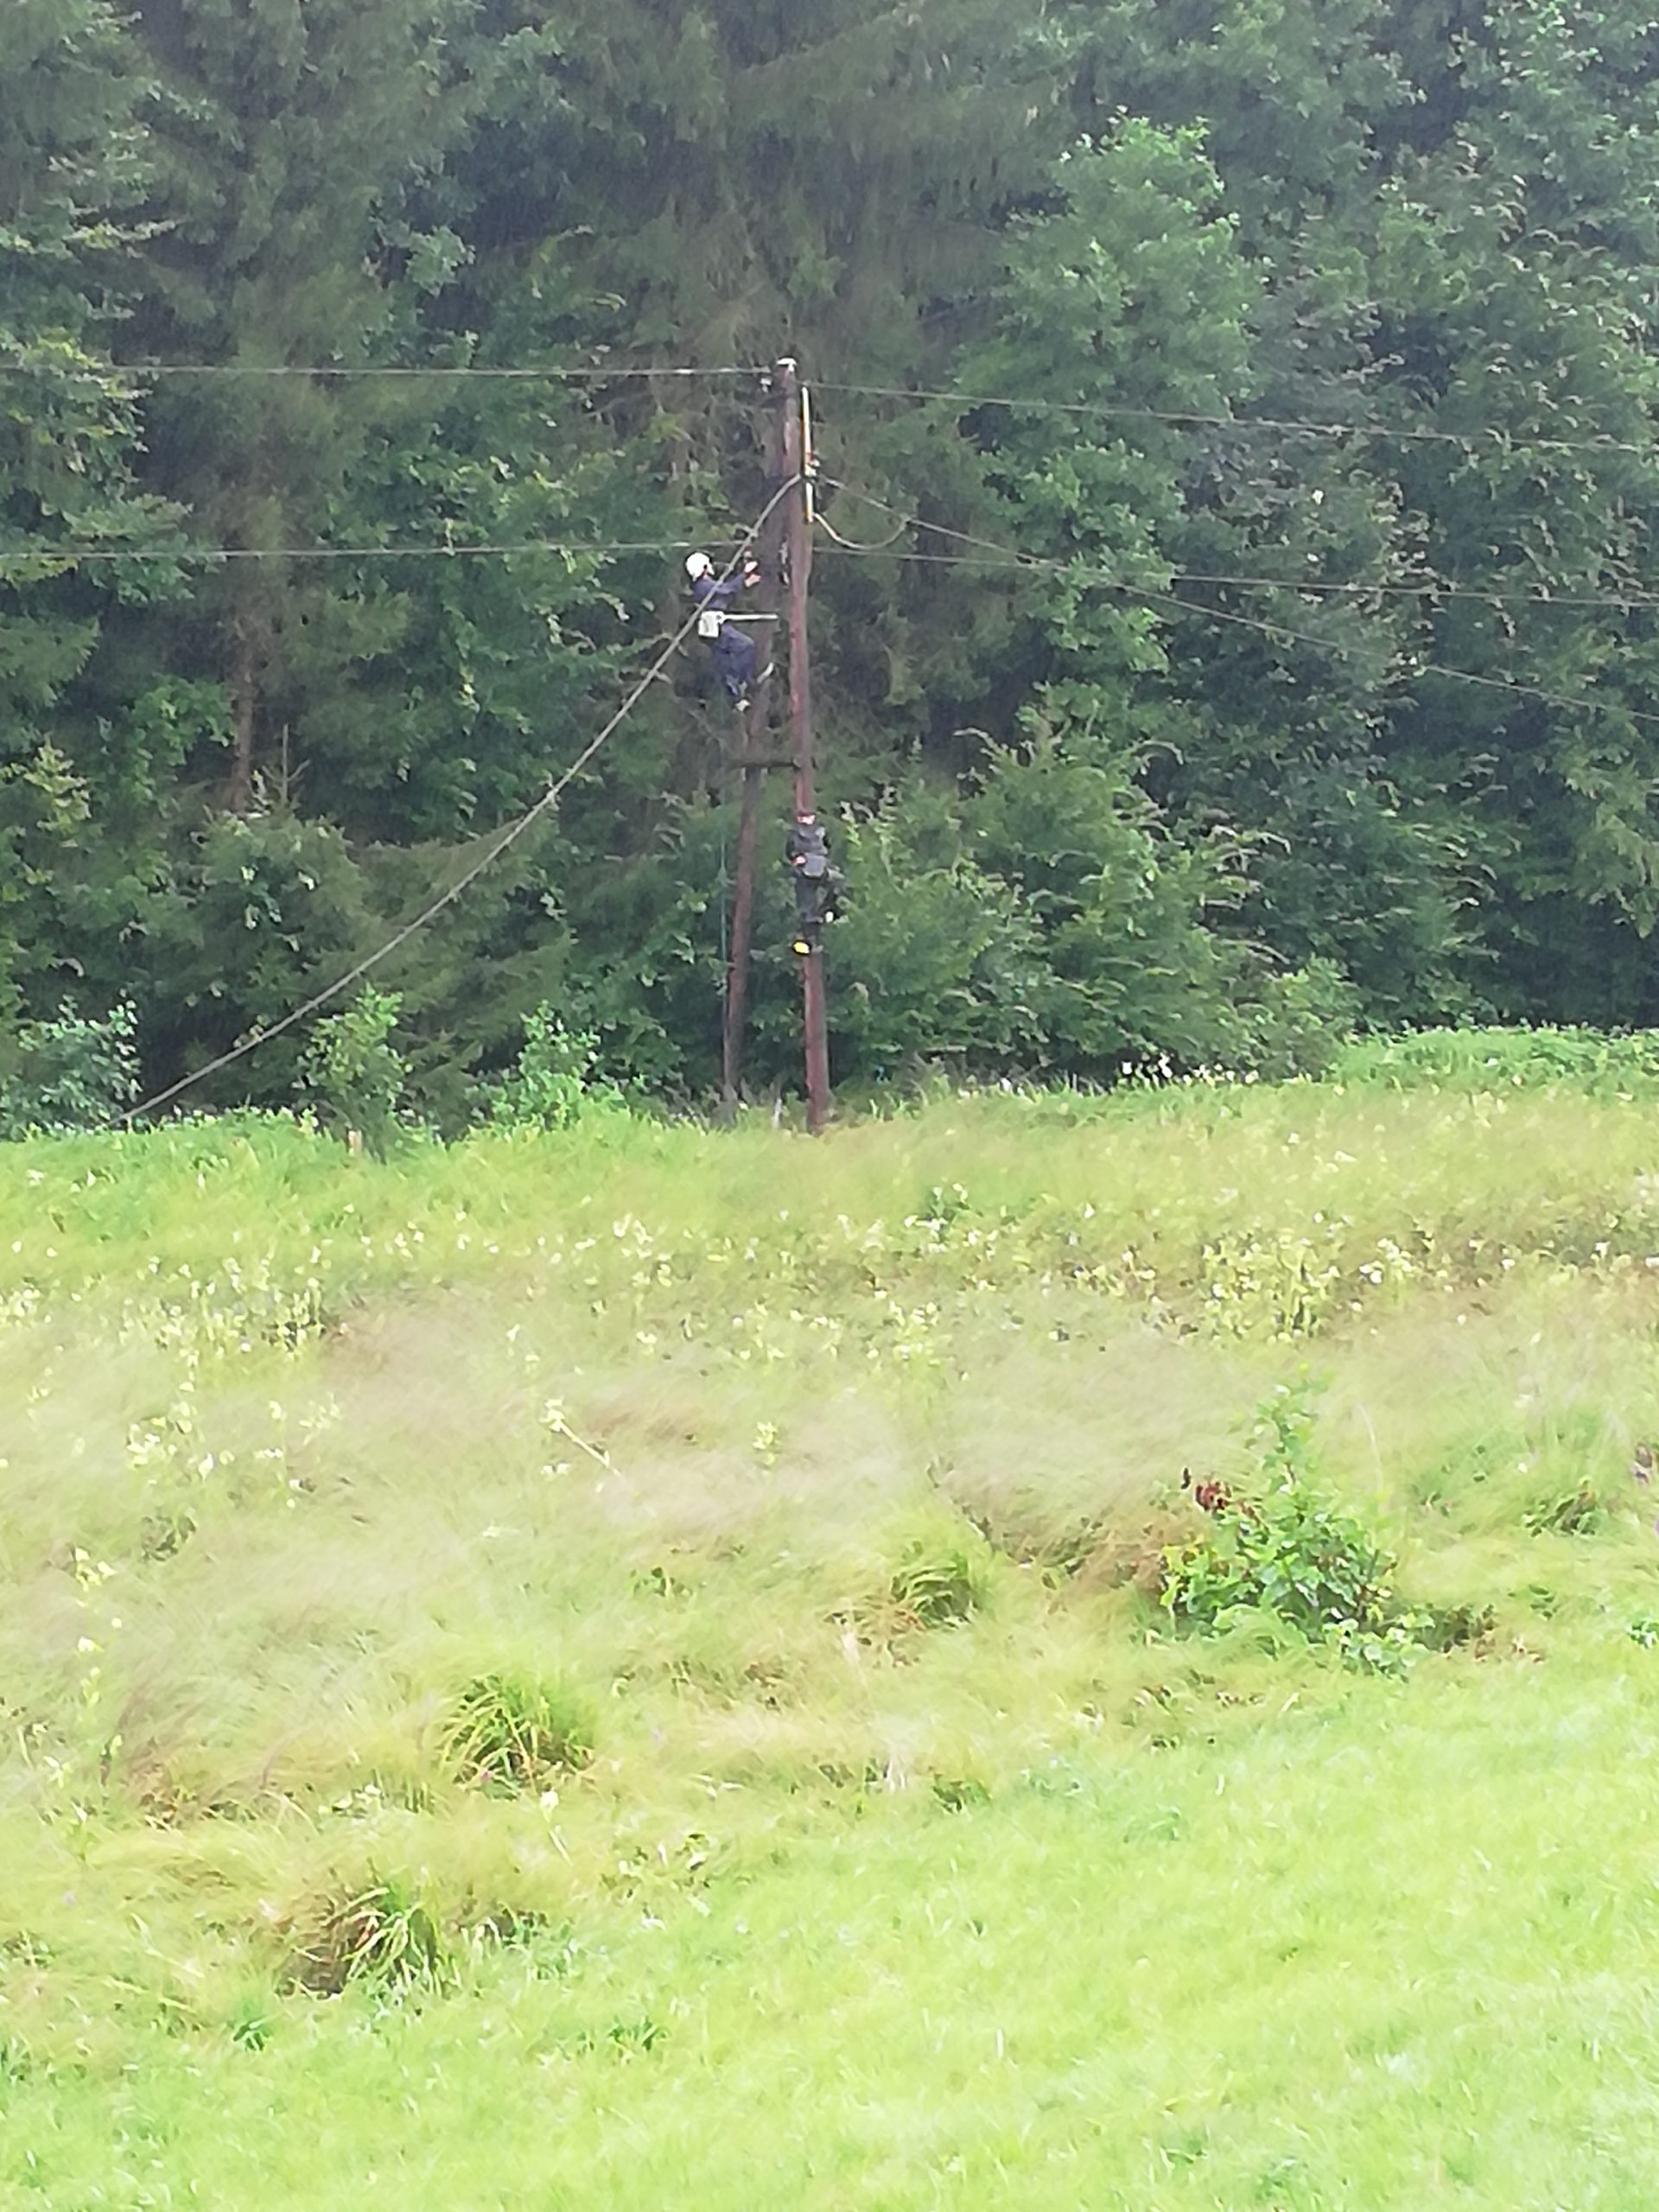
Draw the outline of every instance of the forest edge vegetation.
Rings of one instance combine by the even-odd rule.
[[[1656,1012],[1646,938],[1659,909],[1654,660],[1656,30],[1637,10],[1330,0],[1128,10],[947,0],[922,15],[862,0],[777,8],[540,0],[14,0],[0,23],[0,995],[10,1061],[54,1025],[118,1022],[143,1086],[168,1084],[295,1007],[397,931],[569,766],[683,619],[687,552],[731,552],[765,500],[763,365],[791,346],[817,391],[825,524],[813,593],[824,810],[853,890],[827,945],[837,1076],[860,1084],[919,1065],[1098,1080],[1148,1061],[1281,1072],[1318,1065],[1342,1030],[1478,1020],[1638,1024]],[[417,1109],[444,1127],[471,1119],[543,1007],[624,1085],[695,1097],[715,1083],[736,797],[730,704],[694,651],[543,820],[379,976]],[[788,1081],[796,1061],[790,884],[781,863],[761,871],[752,1070]],[[296,1031],[200,1087],[203,1103],[286,1103],[316,1042]]]

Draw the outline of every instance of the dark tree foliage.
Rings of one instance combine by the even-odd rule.
[[[1658,32],[1633,7],[1508,0],[10,0],[0,15],[0,1015],[9,1028],[134,1006],[146,1077],[171,1081],[341,974],[441,891],[571,761],[680,620],[684,546],[732,543],[765,498],[763,365],[791,350],[815,385],[825,480],[813,608],[826,798],[853,889],[830,943],[837,1071],[857,1082],[926,1065],[1109,1077],[1126,1064],[1307,1065],[1339,1029],[1479,1015],[1632,1023],[1659,1013],[1647,944],[1659,914]],[[703,1093],[715,1073],[738,732],[692,649],[532,834],[382,969],[417,1097],[446,1123],[464,1120],[540,1005],[598,1040],[602,1071],[672,1097]],[[763,884],[755,976],[755,1080],[792,1080],[797,1013],[782,868]],[[293,1033],[212,1080],[207,1100],[289,1097],[306,1043]]]
[[[72,548],[111,554],[164,537],[167,519],[136,486],[139,426],[135,409],[108,371],[105,341],[133,276],[139,146],[133,115],[138,92],[113,11],[101,0],[17,0],[0,13],[0,1017],[49,1014],[83,944],[119,922],[130,860],[126,836],[175,766],[166,734],[143,728],[73,734],[65,705],[97,651],[106,625],[157,588],[157,578],[123,562],[77,563]],[[146,823],[136,823],[139,850],[154,843]]]

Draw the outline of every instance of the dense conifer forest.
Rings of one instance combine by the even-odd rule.
[[[1452,0],[10,0],[0,16],[0,1014],[5,1027],[131,1006],[145,1077],[167,1083],[284,1012],[383,941],[571,762],[684,614],[683,552],[736,543],[765,499],[763,366],[788,349],[814,386],[824,482],[813,616],[825,802],[852,891],[829,949],[837,1075],[855,1084],[918,1066],[1104,1078],[1128,1061],[1294,1069],[1340,1030],[1473,1020],[1643,1023],[1656,1011],[1648,936],[1659,911],[1656,331],[1659,321],[1659,29],[1631,6]],[[735,796],[734,719],[693,645],[547,818],[384,970],[425,1110],[458,1123],[542,1004],[597,1038],[606,1074],[666,1096],[697,1097],[714,1080]],[[768,868],[757,945],[755,1079],[793,1065],[787,880]],[[283,1103],[306,1046],[295,1032],[201,1087],[206,1103]]]

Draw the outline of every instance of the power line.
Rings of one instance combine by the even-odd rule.
[[[703,537],[610,542],[530,540],[510,543],[447,543],[343,546],[125,548],[51,544],[37,551],[0,548],[0,575],[8,571],[123,563],[219,565],[242,562],[367,562],[390,560],[665,556],[702,548],[723,551],[737,542],[730,538]],[[1371,582],[1266,577],[1197,571],[1177,571],[1169,581],[1243,589],[1363,597],[1382,595],[1467,601],[1499,607],[1508,605],[1624,612],[1659,607],[1659,594],[1638,591],[1580,594],[1540,589],[1523,593],[1459,583],[1433,570],[1413,579]],[[896,561],[996,569],[1032,566],[1034,556],[1014,553],[978,561],[912,550],[891,554]],[[848,541],[822,516],[820,524],[835,546],[849,553],[876,555],[895,545],[910,522],[906,518],[887,541],[870,545]]]
[[[1659,726],[1659,713],[1639,709],[1626,703],[1563,694],[1522,681],[1469,671],[1411,655],[1408,658],[1411,675],[1432,674],[1445,679],[1531,698],[1576,712],[1619,713],[1636,721]],[[1163,594],[1131,588],[1139,595],[1207,620],[1236,625],[1337,654],[1350,650],[1336,642],[1275,623],[1203,606],[1174,594]]]
[[[172,1103],[186,1091],[306,1020],[370,973],[456,900],[557,801],[636,707],[697,625],[700,609],[695,607],[609,720],[543,794],[514,822],[493,838],[484,853],[459,879],[378,948],[332,983],[284,1015],[123,1114],[122,1123],[128,1126]],[[801,480],[796,476],[781,484],[747,532],[723,572],[722,582],[738,569],[745,551],[755,540],[768,518]]]
[[[0,359],[0,373],[31,374],[47,372],[99,385],[123,378],[246,377],[310,378],[328,380],[465,378],[512,381],[615,382],[623,380],[759,378],[766,372],[760,367],[733,365],[705,368],[683,365],[660,367],[454,365],[299,365],[243,363],[111,363],[107,367],[65,370],[54,361],[12,358]]]
[[[683,553],[698,548],[724,550],[736,540],[702,537],[695,539],[610,542],[532,540],[509,543],[426,543],[335,547],[318,545],[283,548],[240,547],[114,548],[48,544],[37,552],[0,548],[0,569],[74,566],[124,563],[219,564],[247,561],[369,561],[385,559],[427,559],[509,558],[535,556],[574,556]]]
[[[868,385],[818,382],[816,390],[858,397],[927,403],[942,402],[965,411],[984,408],[1055,414],[1080,418],[1100,417],[1146,421],[1175,427],[1212,429],[1237,432],[1259,430],[1331,437],[1374,437],[1397,442],[1454,445],[1471,453],[1484,442],[1497,451],[1618,454],[1659,459],[1659,446],[1609,438],[1554,439],[1516,435],[1495,423],[1466,432],[1365,423],[1216,414],[1193,410],[1161,410],[1127,404],[1065,401]]]
[[[1493,423],[1465,432],[1363,423],[1157,410],[1126,404],[1060,401],[1033,396],[968,393],[946,390],[815,380],[816,390],[848,396],[951,405],[964,410],[988,408],[1112,419],[1141,420],[1176,427],[1242,431],[1259,430],[1332,438],[1372,437],[1396,442],[1453,445],[1471,452],[1484,442],[1501,451],[1619,454],[1653,459],[1657,446],[1610,437],[1573,439],[1518,435]],[[55,362],[0,358],[0,373],[30,374],[48,372],[98,385],[124,378],[208,378],[223,377],[339,380],[480,380],[595,384],[635,381],[763,378],[768,372],[759,365],[638,366],[563,365],[197,363],[112,363],[106,368],[61,369]]]
[[[1472,601],[1498,607],[1511,605],[1626,613],[1659,607],[1659,594],[1636,591],[1592,595],[1541,590],[1522,593],[1458,583],[1435,571],[1423,572],[1419,581],[1336,582],[1304,578],[1268,578],[1197,571],[1173,571],[1167,581],[1253,590],[1358,596],[1384,595]],[[1006,570],[1031,567],[1037,556],[1013,554],[1005,557],[963,556],[908,550],[891,553],[891,558],[906,563]],[[836,548],[848,552],[871,556],[886,553],[902,532],[874,545],[857,544],[839,536],[821,516],[819,521]],[[1055,565],[1071,569],[1076,564],[1061,562]]]
[[[1180,570],[1171,576],[1173,582],[1262,591],[1280,590],[1331,595],[1370,596],[1375,594],[1473,601],[1499,607],[1509,605],[1629,612],[1659,607],[1659,594],[1639,591],[1594,594],[1551,591],[1546,588],[1519,592],[1455,582],[1434,571],[1424,572],[1420,579],[1376,582],[1252,577]]]
[[[1279,622],[1211,607],[1174,594],[1090,572],[1085,581],[1152,604],[1166,606],[1204,620],[1230,624],[1256,631],[1274,639],[1300,643],[1337,655],[1351,650],[1340,643]],[[1659,725],[1659,714],[1626,705],[1562,694],[1523,681],[1484,675],[1412,656],[1410,671],[1413,675],[1432,674],[1450,680],[1533,698],[1576,711],[1618,712],[1637,721]],[[1008,564],[1077,577],[1078,563],[1045,556],[1024,555],[993,541],[912,515],[905,518],[912,525],[1006,557]],[[895,517],[903,511],[880,499],[825,475],[820,481]]]

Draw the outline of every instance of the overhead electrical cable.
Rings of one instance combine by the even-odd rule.
[[[992,408],[1018,412],[1055,414],[1069,417],[1137,420],[1173,427],[1243,432],[1261,431],[1328,437],[1372,437],[1388,441],[1453,445],[1472,451],[1482,446],[1497,451],[1621,454],[1659,460],[1659,431],[1651,444],[1607,437],[1557,438],[1514,434],[1502,425],[1487,423],[1468,431],[1397,426],[1378,422],[1338,422],[1154,409],[1126,404],[1052,400],[1037,397],[977,394],[938,390],[815,380],[815,391],[855,397],[918,403],[942,403],[964,412]]]
[[[1150,603],[1166,607],[1198,619],[1246,627],[1274,639],[1303,644],[1334,655],[1344,655],[1352,649],[1339,641],[1300,630],[1285,623],[1217,608],[1140,583],[1117,580],[1076,562],[1022,553],[988,539],[912,515],[906,518],[911,525],[1005,557],[1008,565],[1066,575]],[[1431,674],[1452,681],[1529,697],[1576,711],[1620,713],[1633,721],[1659,726],[1659,713],[1637,709],[1625,703],[1563,694],[1522,681],[1477,673],[1407,653],[1408,670],[1412,675]],[[825,475],[819,481],[897,518],[903,511],[884,500]]]
[[[208,566],[249,562],[354,562],[423,560],[613,557],[683,554],[699,547],[724,551],[737,540],[702,537],[630,541],[528,540],[508,543],[448,543],[341,546],[126,548],[49,544],[36,551],[0,546],[0,575],[9,571],[124,563]],[[1333,581],[1313,577],[1268,577],[1185,570],[1174,572],[1169,581],[1252,591],[1359,597],[1379,595],[1619,613],[1659,607],[1659,593],[1634,590],[1593,594],[1544,588],[1522,592],[1459,582],[1433,570],[1392,581]],[[893,552],[892,558],[910,563],[1011,569],[1032,566],[1033,556],[1012,552],[971,561],[965,556],[908,550]],[[842,551],[874,556],[895,547],[912,523],[906,518],[886,539],[870,544],[849,540],[821,516],[823,532]]]
[[[1168,581],[1241,589],[1363,597],[1378,595],[1476,602],[1497,607],[1516,606],[1627,613],[1659,607],[1659,594],[1636,590],[1592,594],[1540,588],[1527,592],[1514,592],[1456,582],[1435,571],[1424,571],[1414,580],[1335,582],[1315,578],[1266,577],[1183,570],[1173,572]],[[1033,556],[1013,554],[1005,556],[938,554],[912,550],[891,553],[890,558],[904,563],[996,570],[1030,568]],[[825,532],[842,550],[867,555],[886,554],[903,531],[875,544],[858,544],[846,539],[824,523]]]
[[[535,382],[613,382],[626,380],[760,378],[766,373],[761,367],[734,365],[704,368],[693,366],[506,365],[459,364],[378,365],[220,363],[112,363],[106,365],[70,367],[51,358],[37,361],[15,357],[0,358],[0,373],[45,373],[101,384],[124,378],[205,378],[219,377],[348,380],[368,379],[467,379]]]
[[[159,548],[124,548],[46,543],[38,551],[0,547],[0,571],[9,568],[64,568],[90,563],[131,563],[213,565],[239,562],[370,561],[383,559],[426,559],[510,558],[540,556],[567,557],[686,552],[699,547],[724,550],[737,541],[701,537],[694,539],[603,542],[538,540],[491,543],[446,543],[345,546],[316,545],[279,548],[226,546]]]
[[[873,555],[883,552],[890,546],[895,545],[909,527],[908,518],[901,519],[887,538],[873,543],[852,541],[841,535],[823,514],[816,514],[815,518],[819,527],[834,543],[843,550],[858,555]]]
[[[1358,437],[1514,452],[1589,453],[1659,458],[1659,429],[1652,444],[1609,436],[1558,438],[1515,432],[1498,423],[1484,423],[1466,431],[1386,423],[1154,409],[1123,403],[1055,400],[1039,397],[814,379],[815,391],[853,397],[952,406],[964,411],[990,409],[1107,419],[1138,420],[1174,427],[1242,432],[1262,431],[1329,438]],[[765,378],[762,365],[671,365],[369,364],[139,363],[68,367],[50,359],[36,361],[0,357],[0,373],[54,375],[98,384],[132,379],[240,378],[328,380],[479,380],[588,384]]]

